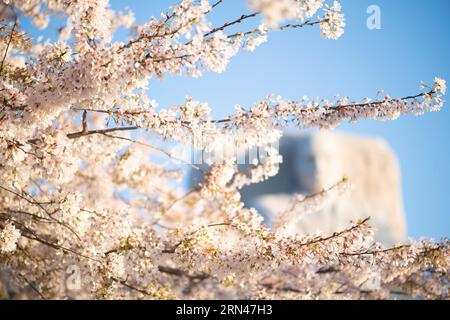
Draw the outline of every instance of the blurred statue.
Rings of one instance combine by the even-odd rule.
[[[345,176],[355,188],[346,195],[337,197],[324,208],[318,212],[304,217],[295,228],[299,233],[313,233],[330,234],[337,230],[347,228],[350,222],[371,216],[371,225],[376,229],[376,239],[388,245],[405,240],[406,232],[404,212],[402,198],[400,172],[398,162],[394,154],[385,142],[379,139],[366,138],[343,134],[325,132],[307,136],[286,135],[280,142],[280,152],[283,156],[284,161],[277,176],[260,184],[247,187],[242,190],[243,201],[246,205],[254,207],[267,217],[269,224],[273,216],[283,208],[287,206],[293,193],[312,194],[330,188]]]
[[[388,246],[406,239],[406,226],[402,199],[400,171],[397,159],[388,145],[383,140],[344,134],[321,132],[310,135],[285,135],[280,142],[280,152],[284,159],[278,175],[264,182],[242,188],[242,201],[249,207],[254,207],[265,216],[266,223],[270,225],[275,215],[289,206],[293,194],[314,194],[331,187],[346,177],[354,187],[352,191],[342,196],[334,198],[320,211],[302,218],[294,227],[296,232],[302,234],[310,233],[331,234],[337,230],[344,229],[357,220],[371,217],[370,223],[375,229],[375,238]]]

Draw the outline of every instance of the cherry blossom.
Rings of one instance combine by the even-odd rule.
[[[145,93],[147,88],[167,75],[200,77],[206,72],[225,72],[228,64],[242,49],[252,51],[270,40],[271,33],[288,29],[317,28],[325,39],[338,39],[344,33],[345,19],[339,3],[323,0],[247,0],[248,12],[217,25],[210,21],[210,13],[221,8],[223,1],[183,0],[142,24],[136,24],[132,11],[114,11],[107,0],[22,0],[4,1],[0,4],[0,53],[0,246],[0,281],[6,283],[11,297],[50,299],[237,299],[349,299],[388,298],[395,294],[433,299],[448,298],[449,241],[412,241],[387,248],[374,240],[369,218],[349,223],[348,228],[326,235],[299,235],[290,227],[306,215],[313,214],[332,198],[351,191],[345,178],[328,190],[312,195],[294,195],[290,207],[282,209],[271,227],[256,209],[245,207],[239,193],[243,187],[261,182],[276,175],[283,160],[275,146],[286,127],[328,129],[361,119],[394,120],[403,115],[437,111],[443,107],[447,83],[436,77],[431,85],[423,83],[418,91],[395,98],[381,93],[372,99],[351,100],[347,97],[287,100],[272,94],[250,106],[235,106],[235,111],[222,119],[213,118],[214,106],[187,96],[182,104],[160,105]],[[65,18],[55,41],[44,37],[32,38],[22,27],[22,19],[30,19],[38,29],[50,28],[55,17]],[[198,164],[180,156],[170,148],[174,144],[195,149],[211,155],[206,163]],[[182,182],[190,170],[200,171],[203,178],[193,190],[185,190]],[[257,148],[259,156],[243,168],[239,162],[240,152]],[[120,26],[130,30],[130,38],[115,42],[114,33]],[[76,287],[66,281],[70,270],[79,270],[80,282]]]
[[[21,235],[19,230],[15,228],[13,223],[10,221],[5,224],[5,225],[3,229],[0,234],[0,251],[3,252],[12,252],[16,250],[17,246],[17,242]]]

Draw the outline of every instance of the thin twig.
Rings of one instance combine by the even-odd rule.
[[[9,51],[10,45],[12,41],[15,29],[17,25],[17,17],[16,17],[12,28],[11,31],[10,36],[8,40],[7,46],[6,46],[4,55],[1,62],[0,69],[0,74],[2,73],[4,65],[4,63],[6,59],[8,51]]]
[[[24,276],[20,274],[17,276],[23,280],[23,281],[27,283],[28,286],[40,296],[43,300],[47,300],[47,299],[43,293],[39,290],[38,290],[36,286],[35,286]]]
[[[167,249],[165,249],[161,252],[166,253],[171,253],[169,254],[175,253],[176,250],[183,242],[188,240],[194,235],[202,229],[202,227],[199,228],[191,232],[187,235],[187,237],[182,240],[181,240],[172,247]],[[207,225],[206,224],[206,228],[224,226],[232,226],[231,223],[227,222],[223,222],[221,223],[215,223]]]
[[[87,110],[83,111],[82,118],[82,131],[80,132],[87,133],[89,130],[88,131],[87,115],[87,111],[85,111]]]
[[[104,136],[116,139],[128,141],[137,144],[147,147],[154,150],[162,153],[168,157],[172,159],[183,163],[189,165],[193,168],[199,171],[203,172],[203,170],[199,167],[184,160],[174,156],[170,153],[165,150],[143,142],[125,137],[112,135],[105,133],[103,133]]]
[[[225,0],[219,0],[211,6],[211,10],[209,12],[208,10],[208,14],[210,12],[224,1]]]
[[[204,37],[207,37],[219,31],[223,31],[224,29],[234,25],[237,24],[241,23],[246,20],[253,17],[257,16],[260,13],[258,12],[253,12],[255,13],[248,14],[244,14],[242,15],[238,18],[230,22],[228,22],[219,27],[214,28],[205,34]]]
[[[363,225],[367,223],[370,219],[370,217],[369,217],[360,221],[351,227],[342,231],[333,233],[332,235],[325,237],[319,237],[311,241],[306,242],[299,245],[300,247],[305,246],[309,246],[317,243],[329,241],[330,240],[338,237],[344,234],[349,233]]]
[[[110,132],[123,131],[130,131],[139,129],[139,127],[137,126],[133,126],[129,127],[119,127],[103,129],[93,130],[87,131],[83,131],[72,133],[66,134],[69,139],[79,138],[79,137],[91,135],[96,134],[105,134]]]
[[[315,25],[323,23],[327,21],[326,19],[321,19],[319,18],[318,20],[312,21],[309,20],[302,23],[296,24],[286,24],[278,27],[271,30],[269,31],[280,31],[288,29],[297,29],[309,26],[315,26]],[[259,28],[257,28],[244,32],[237,32],[233,34],[228,35],[227,37],[230,38],[234,38],[240,36],[247,36],[259,32]]]

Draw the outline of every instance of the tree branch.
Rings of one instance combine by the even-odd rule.
[[[394,98],[374,101],[349,104],[337,105],[330,105],[318,106],[315,108],[323,108],[327,111],[341,111],[344,109],[348,109],[360,107],[366,107],[368,108],[381,105],[385,103],[392,103],[398,101],[407,101],[434,94],[437,93],[432,90],[420,93],[415,95],[406,96],[401,98]],[[145,114],[149,110],[135,111],[112,111],[96,109],[90,109],[78,108],[73,110],[83,111],[87,111],[99,113],[103,113],[111,115],[119,115],[117,116],[127,115],[134,116],[141,115],[145,116]],[[227,118],[214,120],[203,121],[199,123],[209,123],[222,124],[231,122],[235,121],[238,117],[235,116]],[[107,129],[103,129],[103,131],[106,130],[116,131],[121,130],[132,130],[139,129],[142,127],[136,126],[127,129],[115,128]],[[74,137],[79,137],[82,132],[70,134],[69,138]],[[185,121],[180,122],[185,125],[189,125],[192,123]],[[93,131],[88,134],[103,133],[96,131],[98,132]]]
[[[6,59],[8,51],[9,51],[10,45],[12,41],[14,34],[15,29],[17,25],[17,16],[14,21],[13,27],[12,27],[9,39],[8,40],[7,46],[6,46],[4,55],[3,56],[0,67],[0,76],[3,71],[4,63]]]
[[[219,31],[222,31],[227,28],[236,24],[239,24],[248,19],[256,16],[260,14],[259,12],[253,12],[255,13],[248,14],[244,14],[242,15],[238,18],[230,22],[228,22],[219,27],[214,28],[208,32],[204,34],[204,37],[207,37]]]
[[[309,246],[317,243],[324,242],[328,241],[341,236],[342,235],[351,232],[356,229],[365,224],[370,220],[370,217],[368,217],[356,223],[356,224],[349,228],[342,231],[333,233],[333,234],[327,237],[319,237],[311,241],[306,242],[299,245],[301,247],[305,246]]]
[[[90,135],[97,134],[106,134],[111,132],[124,131],[130,131],[140,129],[140,127],[136,126],[133,126],[129,127],[119,127],[103,129],[93,130],[87,131],[83,131],[72,133],[67,134],[68,139],[72,139]]]

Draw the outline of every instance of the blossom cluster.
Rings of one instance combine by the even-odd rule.
[[[17,242],[21,235],[19,230],[15,228],[13,223],[9,221],[10,222],[7,222],[3,228],[0,233],[0,251],[3,252],[11,252],[16,250],[17,246]]]
[[[323,7],[324,0],[310,0],[306,1],[292,0],[248,0],[249,6],[256,11],[260,12],[264,15],[267,24],[272,26],[287,20],[297,20],[302,21],[311,17],[318,12],[317,11]]]
[[[345,20],[344,16],[341,12],[341,6],[339,2],[335,1],[332,6],[326,5],[325,23],[321,24],[321,33],[324,38],[335,39],[339,39],[343,35],[345,26]]]
[[[280,212],[272,226],[266,225],[263,217],[255,208],[247,208],[241,200],[240,191],[243,187],[264,181],[276,175],[283,160],[276,147],[285,127],[293,125],[299,128],[332,128],[343,122],[361,119],[392,120],[404,114],[438,110],[443,106],[447,83],[438,77],[415,95],[395,98],[385,95],[353,102],[348,98],[286,100],[272,95],[249,107],[235,106],[235,112],[224,119],[214,119],[212,106],[189,97],[180,105],[161,107],[146,94],[147,86],[168,74],[200,77],[205,71],[223,72],[231,59],[242,49],[252,51],[268,40],[271,32],[304,27],[319,27],[324,38],[338,39],[342,34],[345,24],[339,3],[319,0],[247,0],[251,12],[218,25],[209,21],[210,12],[221,9],[223,1],[183,0],[158,17],[151,17],[145,24],[135,24],[132,12],[112,10],[107,0],[4,0],[0,5],[0,50],[3,58],[0,65],[0,279],[11,298],[21,297],[49,299],[80,298],[113,299],[244,298],[249,299],[389,298],[395,288],[405,295],[434,299],[448,298],[449,240],[411,242],[387,248],[376,242],[368,219],[350,222],[348,228],[329,235],[299,235],[290,227],[304,216],[320,209],[332,198],[349,191],[345,180],[318,194],[294,196],[290,207]],[[23,19],[31,19],[38,28],[47,28],[54,17],[64,17],[57,41],[30,38],[22,26]],[[173,154],[169,148],[173,141],[212,153],[211,161],[198,166]],[[241,150],[258,148],[261,156],[245,168],[239,167],[238,153],[219,152],[231,147]],[[195,189],[187,191],[182,187],[187,163],[203,177]],[[124,42],[113,41],[115,30],[120,27],[130,28],[130,38]],[[245,23],[261,15],[262,23],[255,29]],[[230,27],[240,25],[240,32],[230,33]]]
[[[317,23],[320,23],[321,35],[325,38],[336,40],[343,35],[345,26],[345,18],[341,11],[341,6],[339,2],[335,1],[330,5],[323,0],[310,0],[306,1],[292,0],[248,0],[250,7],[263,15],[265,20],[261,26],[255,31],[259,31],[259,37],[255,38],[251,38],[252,42],[266,42],[266,36],[265,31],[271,29],[276,29],[290,27],[299,27]],[[314,22],[310,20],[321,8],[324,12],[323,18],[319,16],[317,21]],[[280,24],[286,21],[295,21],[295,23],[291,23],[284,25]]]

